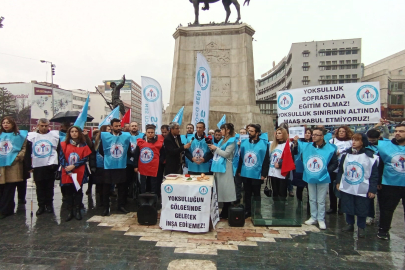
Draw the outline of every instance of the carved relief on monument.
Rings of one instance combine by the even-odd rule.
[[[231,82],[230,77],[214,77],[212,78],[211,95],[213,97],[230,97],[231,95],[231,90],[230,92],[231,86],[230,88]]]
[[[221,49],[217,48],[219,47],[215,42],[211,42],[206,45],[204,50],[198,50],[194,51],[195,59],[196,61],[197,54],[198,52],[204,55],[209,63],[216,64],[220,64],[221,66],[225,66],[229,65],[230,59],[230,50],[228,49]]]

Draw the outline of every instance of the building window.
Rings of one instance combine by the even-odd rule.
[[[403,70],[399,70],[398,73],[398,75],[403,75]]]
[[[357,78],[357,74],[352,74],[352,78]]]
[[[333,49],[332,50],[332,55],[337,55],[338,53],[337,48]]]
[[[346,64],[351,64],[351,60],[346,60]]]
[[[303,57],[309,57],[309,53],[303,53]]]
[[[337,79],[337,75],[332,75],[332,79]]]
[[[309,62],[303,62],[303,66],[309,66]]]
[[[357,54],[357,49],[359,48],[355,47],[352,47],[353,51],[352,49],[352,54]]]
[[[354,64],[357,64],[357,60],[352,60],[353,65]]]
[[[351,54],[351,50],[350,49],[352,48],[346,48],[346,55],[350,55]]]
[[[332,70],[337,70],[337,66],[332,66]]]
[[[323,80],[325,79],[325,76],[320,76],[320,79]]]
[[[332,78],[330,77],[332,76],[328,75],[326,77],[327,80],[330,80]]]
[[[309,82],[307,81],[303,81],[303,85],[308,85]]]
[[[339,84],[343,84],[344,82],[344,80],[339,80]]]
[[[352,65],[352,69],[357,69],[357,65]]]
[[[339,79],[344,79],[344,75],[339,75]]]
[[[340,60],[339,63],[340,64],[344,64],[345,63],[344,60]]]
[[[340,65],[339,68],[341,70],[343,70],[345,67],[346,66]]]
[[[345,75],[346,80],[347,79],[350,79],[351,77],[351,75]]]
[[[73,104],[72,108],[75,109],[82,109],[83,107],[84,106],[80,105]]]
[[[401,105],[405,104],[403,102],[403,95],[390,95],[390,104],[395,105]]]
[[[319,55],[321,56],[325,56],[325,52],[320,52]]]
[[[303,67],[303,71],[309,71],[309,67]]]

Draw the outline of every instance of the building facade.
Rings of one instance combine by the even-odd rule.
[[[361,61],[361,37],[354,39],[349,39],[293,43],[287,56],[282,59],[277,65],[273,64],[273,68],[264,74],[257,81],[256,100],[276,100],[277,92],[282,90],[300,88],[319,85],[330,84],[352,83],[359,82],[362,74]]]
[[[382,117],[386,118],[393,121],[405,121],[405,116],[404,112],[405,106],[405,102],[404,98],[405,92],[405,50],[403,50],[364,67],[364,76],[362,79],[363,82],[371,82],[379,81],[380,86]]]

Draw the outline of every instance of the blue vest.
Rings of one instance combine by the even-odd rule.
[[[313,146],[313,143],[310,143],[298,141],[299,148],[299,152],[302,153],[302,156],[304,168],[303,180],[308,183],[313,184],[323,184],[331,182],[329,174],[327,168],[329,163],[332,158],[336,153],[336,146],[332,144],[325,144],[325,146],[321,148],[317,148]]]
[[[233,160],[233,168],[234,176],[235,176],[238,166],[239,162],[240,152],[240,147],[237,143],[239,142],[240,138],[240,134],[236,134],[235,137],[235,150]]]
[[[302,173],[304,172],[304,168],[303,161],[302,162],[300,147],[298,147],[298,154],[294,156],[294,161],[296,168],[295,172],[296,171],[298,173]]]
[[[259,138],[262,140],[266,140],[264,141],[268,142],[268,133],[262,133]]]
[[[324,135],[324,139],[327,145],[328,143],[329,145],[329,142],[332,138],[332,133],[328,132],[328,133]]]
[[[10,166],[13,162],[17,156],[19,152],[20,152],[28,133],[28,131],[24,130],[19,130],[20,134],[16,135],[12,132],[9,133],[3,132],[0,135],[0,167]]]
[[[137,145],[137,139],[142,139],[144,135],[144,133],[140,133],[136,136],[134,136],[129,133],[130,135],[130,143],[131,151],[134,151],[136,149]],[[127,157],[127,164],[134,166],[134,161],[132,157]]]
[[[227,159],[217,154],[214,154],[213,161],[211,167],[211,171],[214,172],[221,173],[225,173],[226,171],[226,167]],[[219,146],[217,147],[224,151],[228,145],[233,144],[231,143],[236,144],[236,139],[235,137],[231,137],[226,143],[223,143],[223,138],[218,144]],[[237,151],[237,147],[235,147],[235,151]],[[233,175],[234,173],[236,171],[233,171]]]
[[[130,143],[130,139],[131,135],[128,133],[123,133],[119,136],[115,136],[110,133],[106,132],[102,132],[101,137],[103,145],[104,155],[104,169],[126,169],[127,153]]]
[[[66,133],[62,131],[59,131],[59,138],[60,142],[61,142],[65,141],[66,135]]]
[[[102,157],[99,153],[99,149],[97,149],[96,154],[96,167],[99,168],[103,168],[104,166],[104,160],[103,155]],[[95,141],[93,139],[93,145],[95,145]]]
[[[376,145],[372,145],[370,144],[365,148],[370,149],[373,151],[375,155],[379,155],[378,146]],[[384,138],[381,140],[378,141],[386,141],[390,142],[391,140]]]
[[[193,157],[198,157],[203,158],[205,153],[208,151],[210,151],[207,144],[204,139],[203,139],[199,141],[196,139],[194,139],[191,144],[191,146],[189,149],[192,154]],[[198,166],[196,163],[189,161],[188,166],[189,171],[202,173],[206,173],[210,171],[210,163],[208,162],[199,164]],[[189,140],[190,142],[191,140],[192,136]]]
[[[255,179],[261,179],[261,173],[264,160],[267,151],[268,145],[264,140],[260,139],[258,143],[254,144],[249,141],[251,140],[244,140],[241,144],[241,148],[240,155],[243,159],[242,161],[241,176],[243,177]]]
[[[384,169],[383,173],[382,184],[386,185],[395,186],[405,186],[405,146],[396,145],[389,141],[379,141],[377,148],[378,148],[380,158],[384,164]]]

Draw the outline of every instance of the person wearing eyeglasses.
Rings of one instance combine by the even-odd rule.
[[[377,148],[380,156],[380,162],[384,162],[384,167],[382,181],[378,186],[379,191],[380,211],[379,230],[377,236],[378,238],[386,240],[390,239],[390,235],[389,232],[391,225],[393,214],[397,206],[401,199],[405,208],[405,124],[400,124],[395,127],[394,136],[396,137],[389,141],[382,140],[378,142]]]
[[[294,154],[301,153],[304,166],[303,180],[308,183],[308,188],[310,205],[311,217],[304,224],[311,225],[318,224],[320,229],[324,230],[326,229],[325,218],[325,204],[327,192],[331,181],[330,175],[338,166],[338,159],[336,154],[337,150],[336,146],[325,142],[324,137],[324,132],[323,128],[317,127],[313,129],[312,137],[313,143],[309,143],[300,141],[298,135],[294,139],[294,144],[299,146],[294,148]]]

